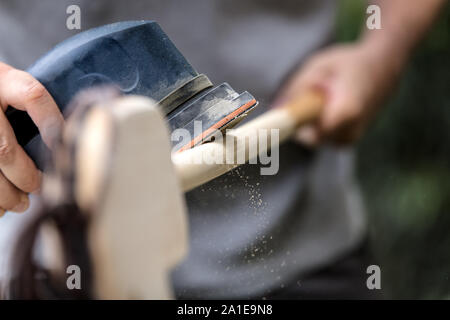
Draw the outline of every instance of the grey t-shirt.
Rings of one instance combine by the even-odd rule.
[[[359,195],[353,181],[353,158],[351,150],[323,146],[317,151],[308,151],[290,142],[280,147],[280,170],[275,176],[260,176],[259,165],[246,165],[187,194],[190,228],[190,249],[188,257],[173,273],[173,282],[177,295],[187,298],[243,298],[263,296],[301,278],[305,273],[330,263],[356,246],[365,234],[365,221]],[[66,7],[77,3],[81,8],[83,29],[122,20],[152,19],[158,22],[180,50],[199,72],[207,74],[214,83],[228,82],[238,91],[248,90],[261,102],[255,115],[265,111],[272,96],[288,72],[309,53],[326,44],[332,38],[336,0],[309,1],[303,0],[215,0],[157,0],[153,1],[135,0],[129,1],[107,0],[1,0],[0,5],[0,59],[18,68],[25,68],[58,42],[76,33],[66,28]],[[0,221],[0,233],[5,237],[21,219],[16,216],[9,216]],[[5,252],[8,241],[2,240],[0,251]]]

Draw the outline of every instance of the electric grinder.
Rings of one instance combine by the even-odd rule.
[[[183,56],[155,21],[131,21],[116,23],[85,31],[62,42],[32,65],[27,71],[45,86],[65,116],[65,111],[71,100],[77,93],[84,89],[102,85],[113,85],[122,93],[147,96],[157,101],[161,112],[166,116],[169,127],[172,131],[179,128],[188,130],[192,138],[191,142],[177,147],[181,150],[189,149],[207,140],[217,130],[223,130],[236,124],[253,108],[258,104],[255,98],[247,92],[239,94],[227,83],[214,86],[206,75],[198,73]],[[42,170],[49,151],[44,147],[37,128],[26,112],[7,107],[6,114],[13,128],[19,143]],[[197,124],[193,129],[196,121],[202,125],[199,133]]]

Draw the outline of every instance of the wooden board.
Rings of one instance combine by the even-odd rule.
[[[79,139],[76,163],[77,170],[76,183],[76,192],[79,205],[94,212],[89,232],[89,241],[94,264],[95,292],[99,299],[165,299],[172,297],[168,276],[169,271],[181,260],[187,250],[187,231],[186,212],[183,195],[174,172],[170,156],[170,141],[165,122],[150,99],[138,97],[124,97],[114,101],[112,105],[95,107],[88,114]]]

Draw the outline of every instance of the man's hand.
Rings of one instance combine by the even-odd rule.
[[[37,126],[46,145],[52,148],[52,134],[63,125],[63,118],[54,100],[43,86],[28,73],[13,68],[0,62],[0,217],[7,211],[22,212],[28,208],[29,204],[28,193],[35,192],[40,189],[41,179],[41,173],[17,142],[14,132],[4,113],[8,106],[27,112]]]
[[[411,52],[430,27],[439,10],[447,2],[443,0],[373,0],[369,2],[380,5],[383,27],[379,30],[364,30],[363,35],[359,41],[352,45],[340,46],[333,47],[314,56],[299,70],[294,73],[287,85],[283,88],[275,101],[275,105],[280,105],[309,88],[317,88],[322,89],[326,96],[325,107],[316,125],[300,130],[297,136],[306,144],[315,144],[321,140],[330,140],[341,144],[355,141],[362,133],[368,122],[380,105],[384,97],[389,93]]]
[[[388,94],[398,76],[403,62],[392,58],[384,51],[382,46],[371,46],[361,43],[356,44],[331,47],[311,57],[302,67],[293,74],[274,102],[277,106],[290,99],[294,99],[303,91],[310,89],[321,89],[325,95],[325,106],[317,122],[313,125],[305,127],[299,130],[296,136],[303,144],[314,145],[321,141],[329,141],[339,144],[345,144],[353,142],[360,137],[369,121],[384,97]]]

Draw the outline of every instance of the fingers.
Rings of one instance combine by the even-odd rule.
[[[331,75],[331,71],[327,67],[316,68],[313,66],[306,66],[296,75],[291,78],[285,86],[281,89],[276,98],[273,104],[274,107],[279,107],[291,99],[294,99],[303,92],[309,89],[316,89],[325,90],[327,86],[327,83]]]
[[[310,74],[306,73],[298,78],[296,85],[288,89],[285,94],[295,98],[296,95],[309,89],[319,88],[326,94],[326,102],[322,112],[318,120],[312,124],[305,126],[296,131],[295,140],[309,147],[314,147],[323,141],[329,141],[339,145],[345,145],[353,142],[361,135],[362,131],[361,120],[362,107],[361,97],[356,93],[348,90],[354,86],[347,80],[343,77],[318,72],[320,73]]]
[[[41,182],[41,175],[33,162],[24,151],[21,146],[18,145],[13,131],[4,113],[0,110],[0,171],[3,175],[6,178],[19,189],[28,193],[33,192],[39,189]],[[1,202],[0,207],[2,207]]]
[[[62,116],[55,102],[44,86],[35,79],[29,74],[23,71],[17,70],[3,64],[0,64],[0,103],[4,111],[8,105],[23,111],[26,111],[38,128],[44,141],[48,147],[52,147],[55,132],[58,132],[63,125],[64,121]]]
[[[295,76],[293,76],[286,86],[281,90],[274,103],[274,107],[282,107],[284,103],[292,99],[295,99],[304,92],[315,89],[319,89],[327,96],[328,84],[332,75],[331,70],[324,64],[320,61],[313,61],[308,64]],[[301,128],[297,131],[294,137],[294,140],[308,147],[314,147],[318,145],[321,139],[321,134],[317,123],[312,123]]]
[[[348,90],[353,87],[351,81],[343,77],[341,78],[337,77],[328,90],[328,99],[325,107],[318,122],[318,129],[320,133],[321,139],[331,141],[338,144],[347,144],[355,141],[360,136],[362,120],[362,107],[363,103],[362,92]]]
[[[0,217],[5,211],[24,212],[29,206],[29,200],[27,194],[39,190],[41,182],[41,172],[37,170],[33,162],[17,142],[13,129],[4,113],[7,107],[10,106],[27,112],[39,129],[44,142],[51,148],[54,134],[63,126],[63,118],[53,99],[44,87],[28,73],[17,70],[0,62],[0,179]]]
[[[29,200],[27,194],[26,194],[18,189],[0,173],[0,213],[5,211],[11,211],[19,213],[23,212],[27,210],[29,206]]]
[[[329,141],[339,144],[347,144],[355,141],[361,137],[378,104],[380,93],[385,91],[386,84],[390,81],[384,77],[377,81],[378,77],[368,77],[368,75],[376,76],[378,74],[377,67],[369,69],[371,60],[366,50],[357,45],[345,45],[328,49],[316,55],[307,62],[302,69],[293,74],[286,86],[281,91],[274,103],[282,105],[286,101],[293,99],[302,92],[311,89],[320,89],[325,95],[325,104],[320,116],[315,125],[303,128],[297,132],[296,138],[306,145],[313,145],[320,141]]]
[[[351,112],[354,108],[353,106],[353,102],[347,87],[337,80],[330,89],[330,93],[329,98],[319,121],[320,131],[325,134],[329,134],[336,130],[339,126],[348,121],[351,117]]]

